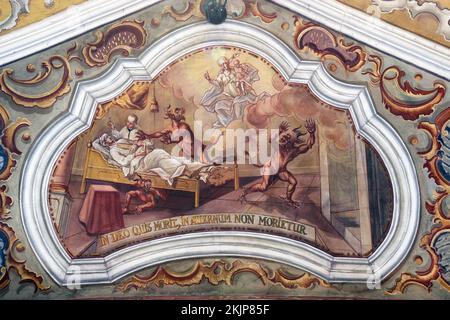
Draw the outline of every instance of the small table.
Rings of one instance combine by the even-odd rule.
[[[87,233],[93,235],[104,234],[124,228],[124,221],[121,208],[120,195],[119,191],[113,187],[108,185],[91,185],[86,196],[78,219],[85,225]]]

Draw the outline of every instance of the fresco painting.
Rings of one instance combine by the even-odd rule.
[[[389,226],[392,208],[392,193],[389,178],[376,152],[356,134],[351,117],[347,112],[321,102],[304,85],[288,84],[271,64],[251,52],[231,47],[215,47],[197,51],[173,63],[152,81],[135,83],[121,95],[99,106],[91,128],[70,144],[57,163],[49,188],[49,205],[57,228],[69,253],[75,257],[101,256],[133,243],[176,234],[212,230],[233,230],[267,232],[306,242],[335,255],[348,256],[367,256],[377,247]],[[370,204],[378,202],[380,197],[390,201],[380,222],[371,216]],[[386,177],[375,191],[368,183],[368,175],[375,167],[380,168],[379,174]],[[383,231],[372,238],[372,223],[382,227]]]
[[[211,299],[219,297],[295,299],[449,299],[450,284],[450,115],[446,59],[449,30],[447,1],[326,1],[326,10],[320,10],[321,3],[296,0],[286,6],[279,1],[253,0],[161,0],[144,6],[138,1],[113,1],[106,6],[98,1],[10,1],[0,5],[0,220],[0,299],[178,298]],[[33,162],[37,154],[47,161]]]

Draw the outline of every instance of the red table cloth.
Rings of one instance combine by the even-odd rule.
[[[107,185],[91,185],[88,191],[79,216],[79,220],[84,224],[88,233],[96,235],[103,234],[118,230],[124,228],[124,222],[120,200],[120,194],[114,187]]]

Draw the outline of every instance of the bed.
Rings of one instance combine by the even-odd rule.
[[[109,163],[100,152],[93,148],[89,142],[87,150],[80,190],[81,195],[85,193],[88,180],[95,180],[120,184],[134,185],[136,181],[131,180],[124,175],[121,169]],[[142,178],[152,182],[153,187],[162,189],[184,191],[194,193],[194,208],[199,207],[200,201],[200,186],[203,181],[197,177],[192,177],[182,176],[175,178],[171,185],[156,174],[150,173],[138,173]],[[234,190],[239,190],[239,183],[238,164],[232,165],[223,165],[215,166],[212,171],[207,177],[206,184],[213,186],[220,186],[230,181],[234,181]]]

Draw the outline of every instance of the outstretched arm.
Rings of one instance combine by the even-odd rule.
[[[162,129],[164,130],[157,131],[150,134],[147,134],[142,131],[139,131],[137,134],[139,139],[142,140],[146,139],[159,138],[171,133],[170,129]]]

